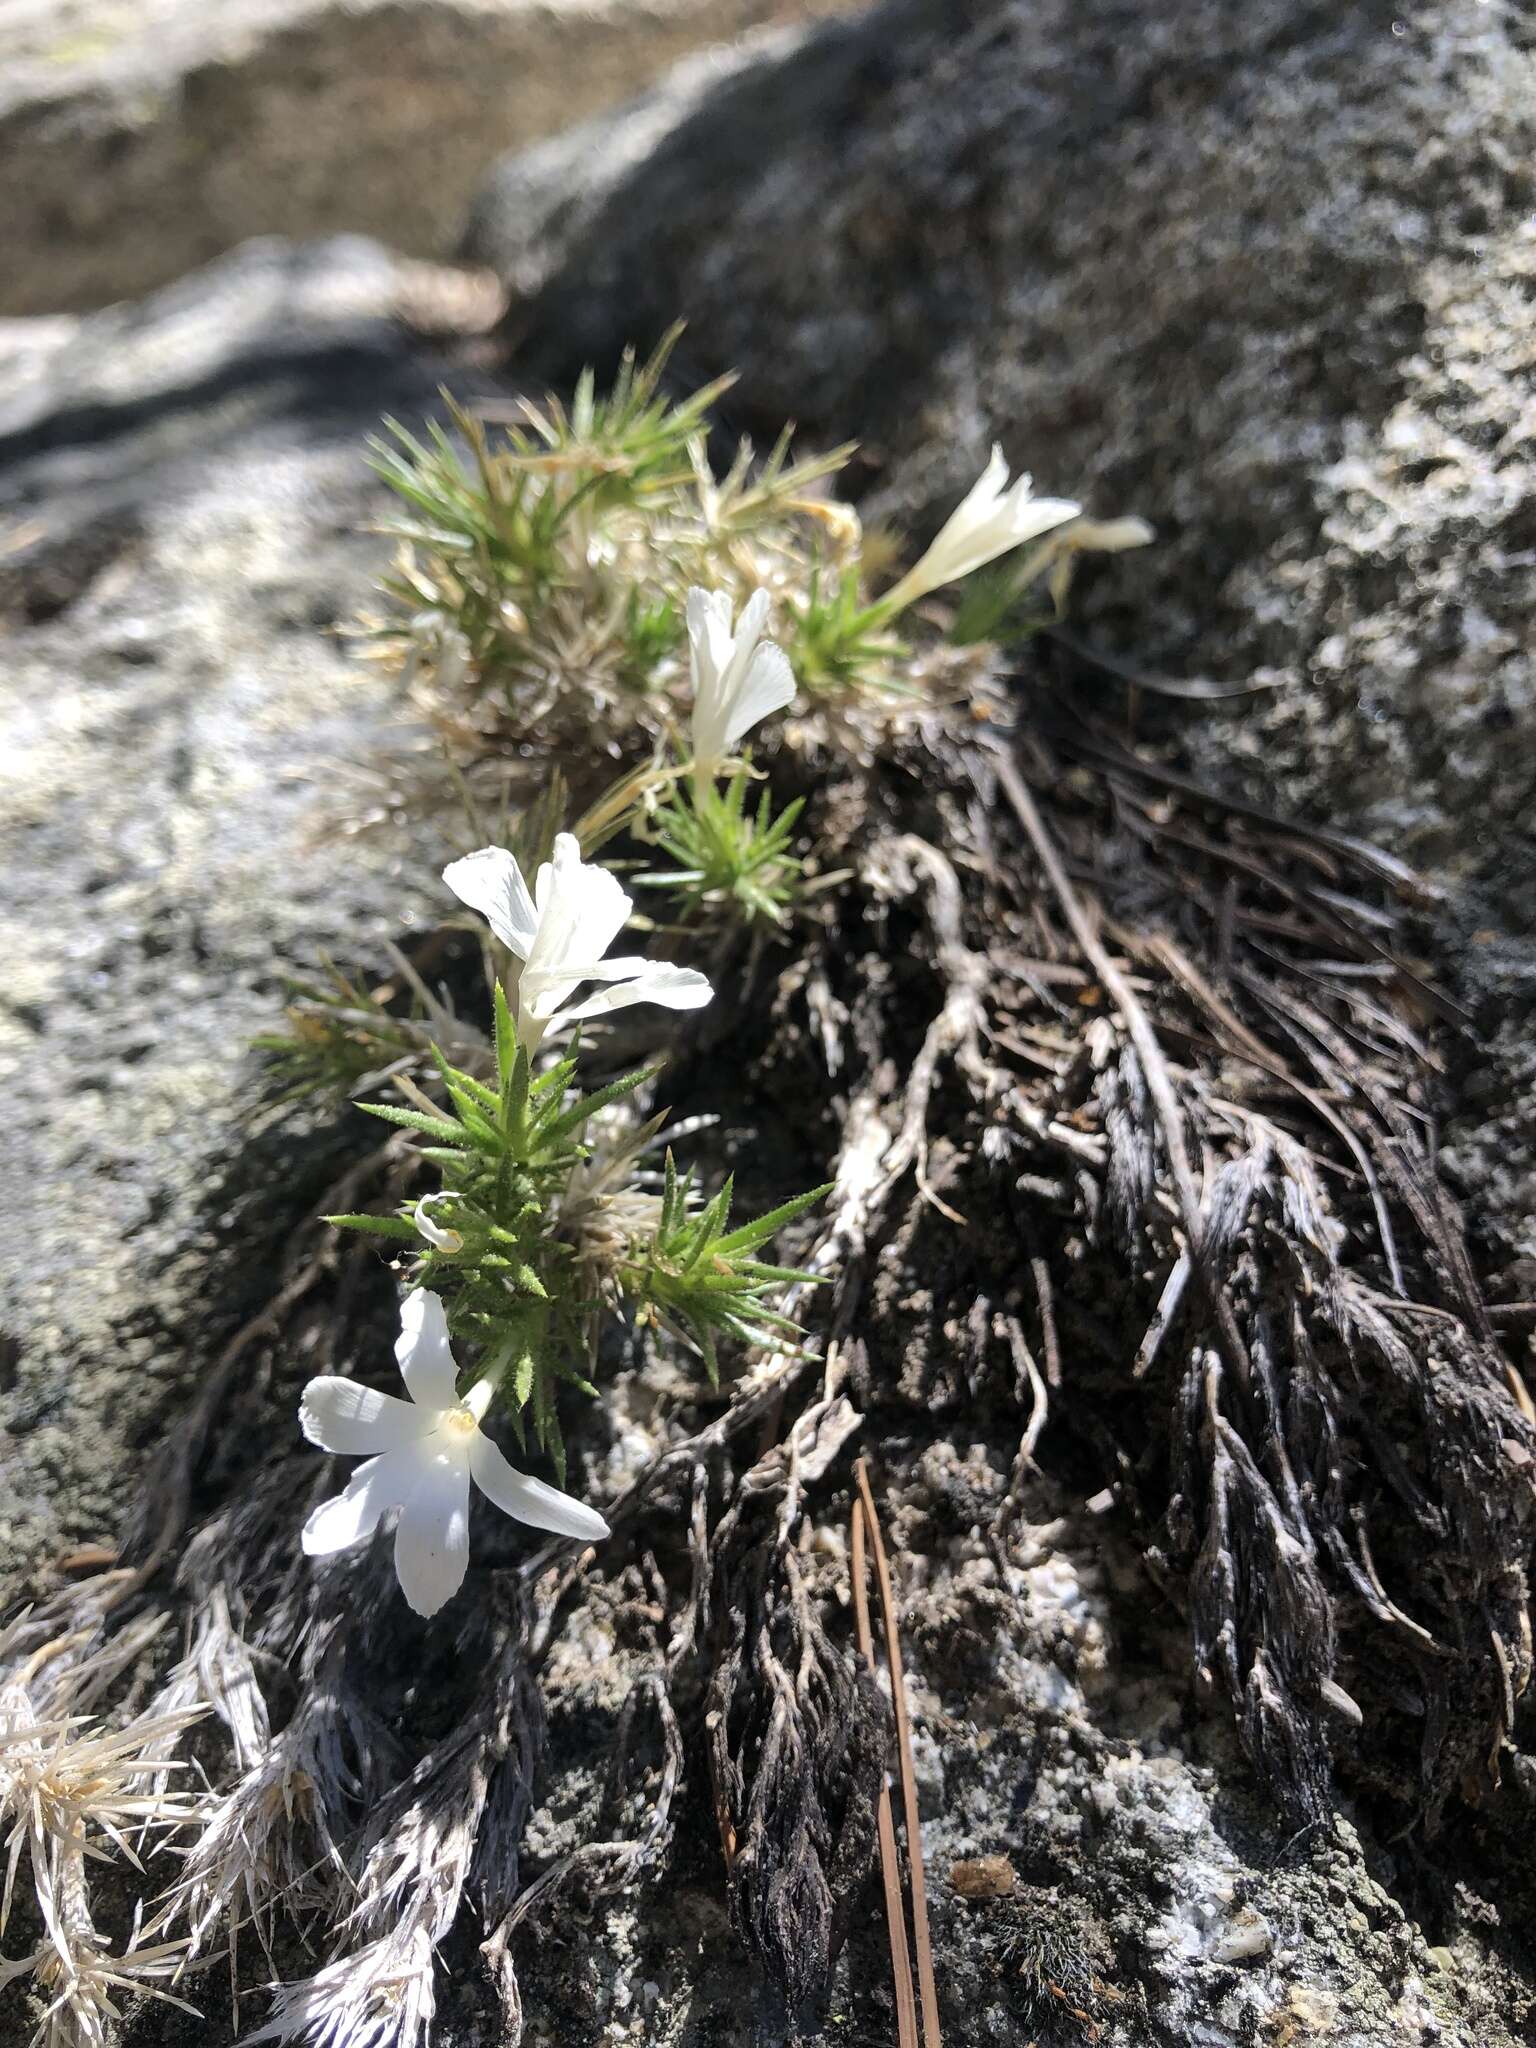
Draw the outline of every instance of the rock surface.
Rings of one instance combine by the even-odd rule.
[[[10,881],[0,915],[9,966],[0,1000],[0,1074],[18,1120],[0,1163],[0,1328],[5,1334],[0,1541],[12,1586],[78,1544],[112,1544],[131,1491],[134,1454],[174,1425],[221,1310],[207,1292],[212,1245],[207,1188],[241,1148],[251,1035],[272,1021],[282,975],[313,967],[316,949],[397,932],[420,884],[399,874],[400,850],[325,843],[321,784],[373,734],[389,706],[330,631],[361,605],[385,544],[361,531],[377,510],[360,443],[386,409],[408,416],[432,401],[437,368],[391,319],[398,267],[374,245],[337,241],[303,249],[257,244],[155,299],[69,328],[57,323],[0,363],[0,631],[5,643],[0,843]]]
[[[514,279],[527,358],[566,367],[689,313],[694,363],[745,370],[744,419],[867,436],[866,509],[920,525],[970,476],[994,431],[1042,482],[1153,517],[1164,540],[1089,591],[1092,631],[1141,659],[1285,683],[1256,707],[1177,728],[1205,773],[1376,831],[1453,881],[1434,936],[1440,961],[1502,1039],[1456,1086],[1462,1173],[1488,1186],[1487,1263],[1532,1261],[1531,1113],[1514,1062],[1532,991],[1528,731],[1529,362],[1522,336],[1530,59],[1511,13],[1340,11],[1200,4],[1179,14],[902,2],[867,27],[834,25],[763,58],[699,63],[652,102],[512,165],[482,206],[474,249]],[[0,1040],[14,1133],[0,1164],[0,1308],[0,1544],[19,1583],[47,1584],[70,1545],[112,1543],[142,1447],[175,1426],[217,1341],[265,1284],[208,1195],[246,1142],[243,1044],[273,1013],[279,975],[325,946],[358,960],[418,910],[426,852],[326,839],[322,776],[384,729],[394,704],[330,632],[361,605],[383,555],[361,443],[381,415],[428,408],[445,366],[392,316],[410,282],[379,249],[351,242],[249,248],[136,307],[0,333],[0,616],[4,616],[6,958]],[[894,1439],[871,1448],[906,1474],[894,1492],[936,1938],[949,2039],[1123,2048],[1517,2048],[1535,2018],[1527,1724],[1500,1797],[1431,1844],[1382,1838],[1366,1809],[1291,1841],[1254,1794],[1222,1712],[1190,1701],[1183,1640],[1110,1530],[1043,1480],[1025,1502],[1037,1537],[1005,1592],[975,1528],[1006,1481],[1014,1445],[961,1423],[917,1456]],[[725,1919],[713,1817],[695,1785],[662,1881],[518,1948],[530,2044],[606,2048],[627,2040],[735,2048],[759,1991]],[[595,1769],[644,1652],[617,1597],[577,1618],[552,1655],[550,1780],[529,1841],[540,1862],[577,1843],[599,1797]],[[831,2037],[883,2045],[893,2037],[878,1936],[863,1931],[834,1990]],[[502,2024],[467,1937],[444,1970],[439,2036],[454,2048],[492,2048]],[[1012,1890],[967,1900],[948,1874],[981,1856],[1007,1859]],[[147,2009],[130,2033],[142,2045],[206,2041],[207,2024]]]
[[[492,158],[625,98],[690,49],[810,10],[803,0],[369,0],[219,0],[18,0],[0,23],[0,316],[84,309],[158,286],[253,234],[315,235],[342,230],[380,234],[407,254],[441,257],[459,234],[468,197]]]

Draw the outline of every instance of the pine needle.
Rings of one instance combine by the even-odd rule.
[[[913,1757],[894,1595],[865,1459],[859,1458],[854,1469],[874,1560],[880,1597],[897,1732],[898,1768],[902,1795],[910,1877],[913,1942],[922,2010],[924,2048],[942,2048],[926,1899],[925,1877]]]
[[[888,1780],[882,1773],[877,1806],[878,1843],[897,2013],[898,2048],[918,2048],[917,2023],[898,1857]],[[872,1673],[877,1669],[869,1618],[865,1560],[866,1509],[862,1499],[854,1504],[850,1525],[851,1569],[857,1645]]]

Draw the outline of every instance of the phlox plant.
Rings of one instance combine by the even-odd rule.
[[[495,451],[481,423],[454,412],[462,448],[440,428],[422,443],[396,427],[377,464],[407,509],[393,529],[403,546],[386,590],[403,615],[379,630],[465,730],[550,764],[511,837],[451,862],[443,881],[487,929],[493,1014],[484,1030],[457,1015],[396,955],[417,1012],[392,1016],[346,980],[291,1009],[292,1036],[268,1039],[298,1093],[324,1077],[327,1059],[351,1093],[388,1080],[404,1101],[363,1105],[415,1139],[415,1164],[436,1182],[387,1213],[333,1216],[332,1223],[394,1243],[408,1254],[397,1356],[407,1399],[327,1376],[305,1388],[301,1426],[319,1448],[367,1460],[305,1523],[304,1548],[319,1556],[362,1540],[394,1511],[397,1576],[412,1607],[433,1614],[463,1583],[472,1490],[529,1525],[589,1543],[609,1533],[601,1513],[566,1494],[561,1388],[592,1400],[604,1320],[629,1312],[692,1349],[716,1383],[721,1343],[786,1350],[804,1341],[774,1296],[813,1277],[758,1255],[828,1190],[809,1190],[747,1224],[733,1221],[730,1182],[708,1195],[663,1146],[662,1119],[641,1112],[660,1065],[651,1062],[589,1089],[582,1029],[634,1004],[686,1012],[712,1000],[711,982],[690,964],[609,951],[635,910],[615,871],[593,857],[618,840],[653,856],[634,886],[668,895],[680,940],[712,921],[787,927],[808,884],[797,833],[803,797],[776,809],[768,779],[741,750],[747,735],[805,695],[804,714],[897,696],[901,617],[935,591],[1007,556],[1015,581],[986,598],[991,626],[1046,574],[1058,608],[1080,551],[1138,545],[1150,535],[1136,520],[1092,526],[1072,501],[1034,498],[1027,475],[1011,482],[1000,450],[915,565],[881,594],[868,590],[857,516],[810,494],[844,454],[792,465],[785,439],[757,466],[746,451],[718,478],[703,452],[708,409],[724,382],[673,404],[659,390],[668,344],[642,368],[630,360],[607,398],[584,377],[571,407],[529,408]],[[619,779],[566,828],[560,764],[600,744],[627,759]],[[514,1469],[490,1429],[500,1417],[521,1451],[547,1456],[560,1487]]]
[[[383,589],[392,613],[366,623],[376,655],[406,670],[421,702],[451,737],[461,770],[529,745],[546,756],[599,744],[628,753],[638,735],[664,735],[683,691],[688,591],[703,588],[738,612],[760,593],[770,594],[783,647],[811,710],[873,709],[899,702],[909,689],[910,651],[899,629],[918,602],[1003,556],[1058,536],[1035,576],[1093,548],[1131,546],[1140,522],[1089,522],[1073,500],[1034,497],[1027,475],[1011,481],[1000,449],[913,568],[884,590],[875,588],[886,547],[870,543],[853,508],[825,496],[825,483],[853,453],[851,445],[792,460],[788,432],[760,459],[744,441],[722,473],[710,456],[711,410],[733,380],[725,376],[680,399],[663,390],[676,329],[643,365],[630,353],[607,394],[585,372],[569,407],[523,401],[501,431],[445,399],[448,419],[420,436],[391,421],[374,447],[374,464],[400,505],[384,528],[400,545]]]

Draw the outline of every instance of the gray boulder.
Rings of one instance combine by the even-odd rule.
[[[405,253],[440,257],[459,234],[468,197],[497,151],[523,145],[625,97],[691,49],[809,9],[806,0],[565,0],[551,7],[528,0],[219,0],[149,0],[19,0],[0,26],[0,315],[83,309],[155,288],[252,234],[314,235],[343,230],[380,234]]]
[[[59,1558],[81,1542],[112,1542],[134,1497],[139,1454],[178,1425],[191,1355],[207,1348],[259,1272],[221,1303],[207,1278],[225,1235],[208,1190],[240,1153],[250,1111],[248,1041],[281,1007],[281,975],[311,969],[317,951],[398,933],[420,886],[368,842],[339,844],[325,830],[336,763],[366,751],[390,704],[331,631],[363,605],[383,544],[363,531],[379,504],[360,446],[383,412],[416,413],[431,403],[440,367],[393,319],[399,269],[376,245],[341,240],[305,248],[258,243],[148,302],[22,337],[0,359],[0,611],[5,639],[0,856],[9,879],[0,913],[9,964],[0,1005],[0,1077],[17,1121],[0,1160],[0,1326],[8,1346],[0,1456],[0,1552],[10,1587],[53,1583]]]

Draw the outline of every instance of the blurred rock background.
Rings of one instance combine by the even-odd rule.
[[[251,236],[369,232],[405,254],[444,259],[454,251],[469,203],[489,162],[625,99],[687,52],[767,24],[833,11],[839,0],[355,0],[12,0],[0,21],[0,316],[84,310],[160,286]]]

